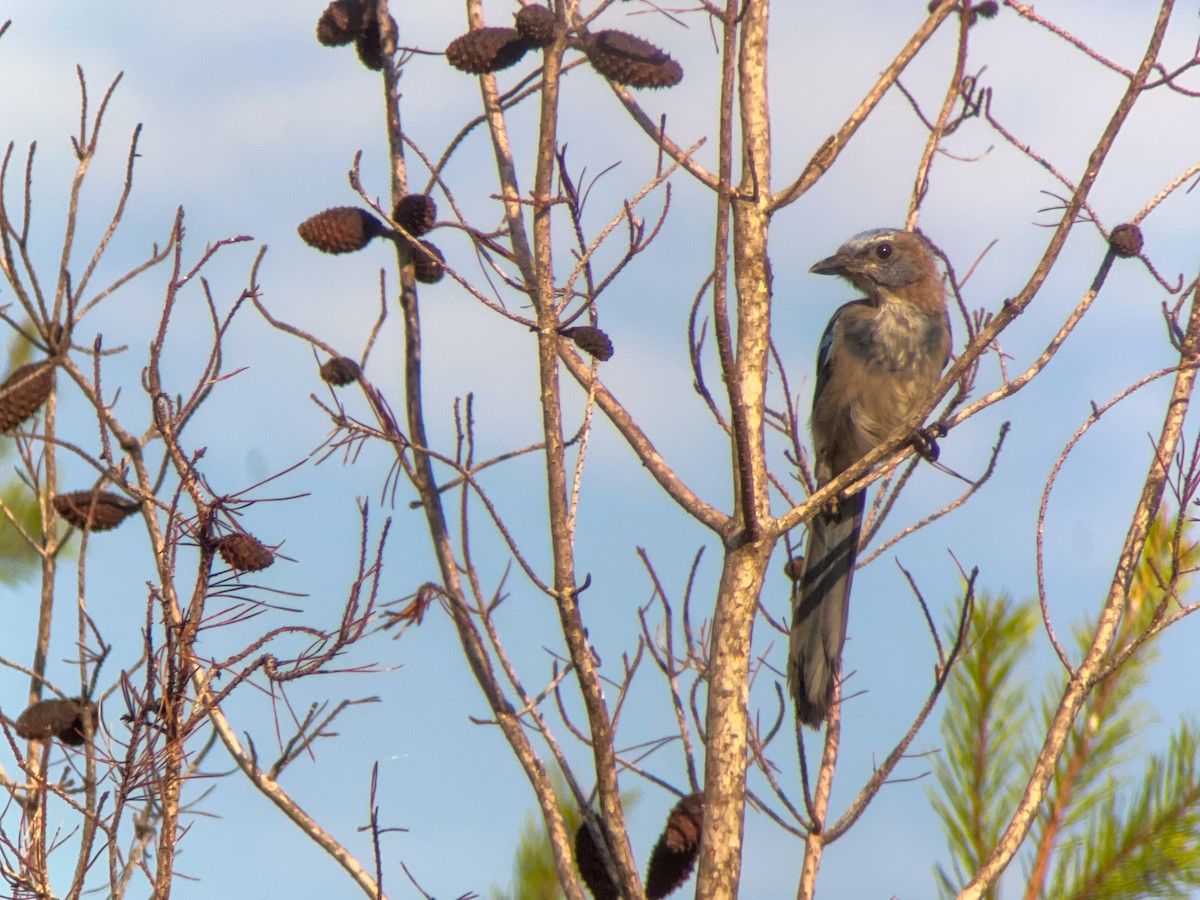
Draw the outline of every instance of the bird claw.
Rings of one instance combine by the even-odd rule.
[[[941,452],[936,440],[947,435],[948,431],[943,422],[936,422],[918,431],[913,439],[913,445],[916,452],[923,458],[929,462],[936,462]]]

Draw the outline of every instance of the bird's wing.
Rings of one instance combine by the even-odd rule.
[[[831,317],[822,335],[818,349],[814,395],[814,405],[827,383],[830,375],[830,367],[829,362],[832,348],[838,336],[839,321],[844,312],[853,307],[867,304],[866,300],[860,299],[846,303],[839,307]]]

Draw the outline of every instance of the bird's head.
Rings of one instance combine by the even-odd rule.
[[[913,288],[919,288],[926,279],[940,291],[940,279],[932,254],[924,240],[914,232],[898,229],[876,229],[858,234],[846,241],[834,255],[818,262],[810,268],[811,273],[842,276],[868,295],[869,299],[876,303],[886,299],[911,300],[908,295],[920,293]]]

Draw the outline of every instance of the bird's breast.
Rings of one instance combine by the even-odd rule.
[[[829,460],[834,474],[890,436],[893,431],[902,426],[936,384],[947,359],[949,337],[943,313],[932,315],[907,307],[889,309],[890,303],[878,309],[847,310],[837,335],[839,363],[830,371],[829,382],[814,404],[814,422],[819,418],[825,427],[813,429],[820,454],[826,444],[839,447],[838,460]]]
[[[948,350],[944,313],[931,314],[902,304],[886,303],[872,315],[847,322],[842,334],[847,348],[867,370],[884,377],[903,377],[907,370],[916,376],[931,370],[935,378],[944,366]]]

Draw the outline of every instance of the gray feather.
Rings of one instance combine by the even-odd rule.
[[[836,515],[820,514],[811,523],[801,579],[794,594],[787,675],[798,718],[806,725],[817,728],[825,717],[832,702],[834,683],[839,674],[849,612],[849,599],[863,512],[863,495],[859,493],[840,503]]]

